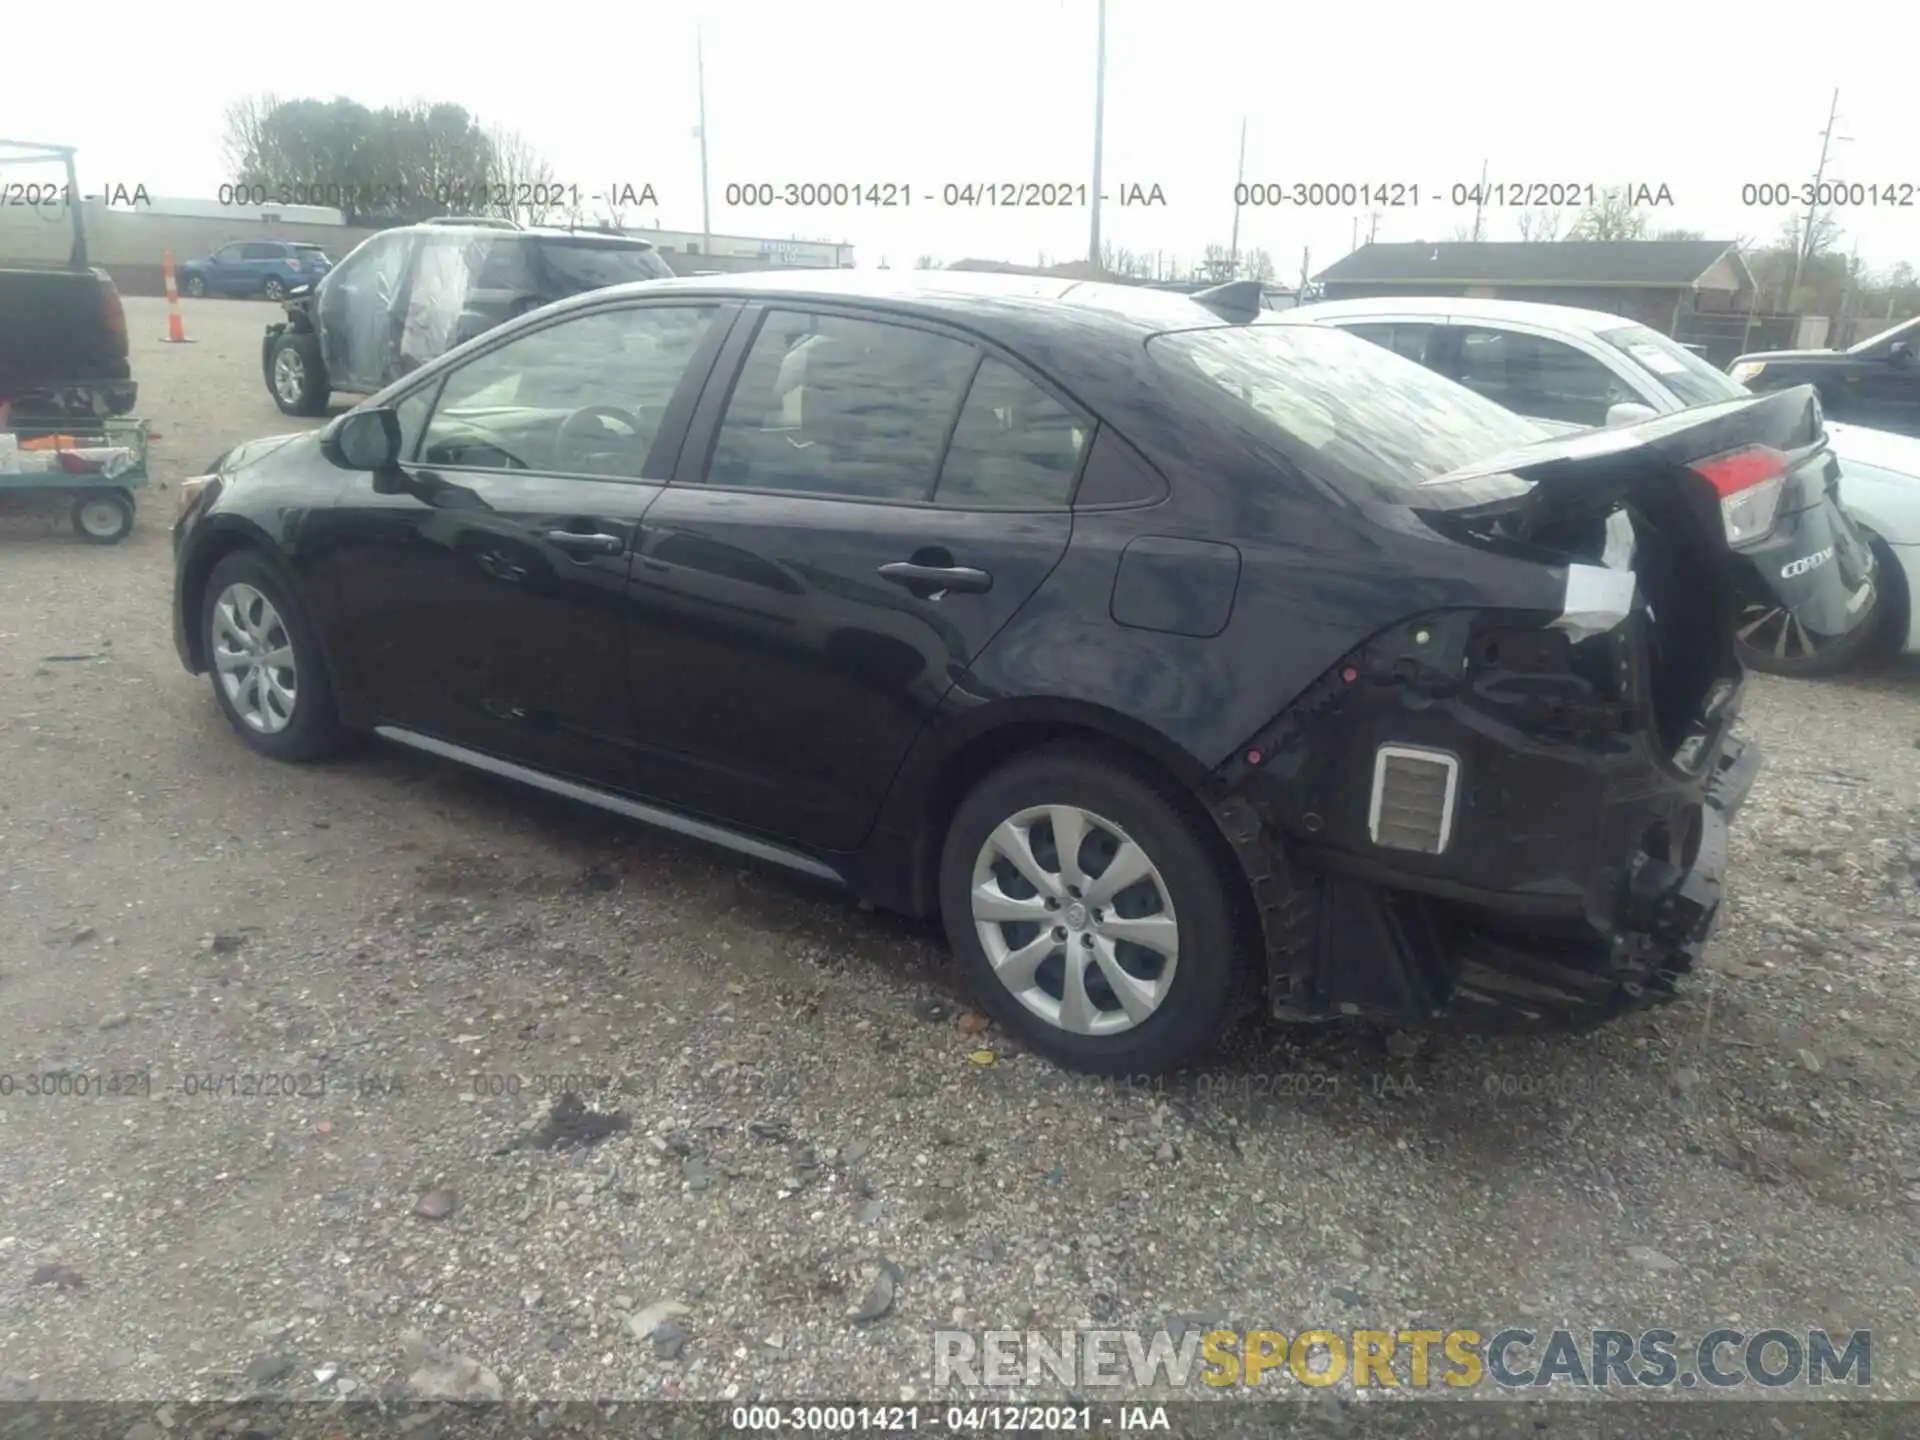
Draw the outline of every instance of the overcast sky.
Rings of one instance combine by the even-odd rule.
[[[112,39],[77,50],[71,13],[24,3],[7,20],[0,135],[80,146],[83,189],[143,182],[153,194],[212,196],[225,176],[220,154],[223,106],[246,93],[351,98],[370,105],[447,99],[521,133],[585,194],[651,182],[661,203],[628,222],[701,229],[693,18],[703,13],[713,229],[719,233],[849,240],[861,265],[911,266],[917,256],[1071,260],[1087,254],[1088,211],[942,208],[945,183],[1087,181],[1091,169],[1096,0],[972,0],[966,4],[705,0],[670,5],[569,3],[406,6],[351,0],[214,11],[90,0],[82,16]],[[1889,0],[1833,0],[1792,17],[1746,3],[1580,3],[1161,0],[1109,0],[1103,232],[1114,245],[1193,257],[1231,231],[1238,127],[1246,117],[1248,180],[1413,183],[1421,203],[1382,215],[1380,240],[1440,240],[1473,215],[1446,203],[1453,182],[1495,181],[1667,185],[1675,202],[1655,224],[1707,231],[1709,238],[1773,238],[1789,211],[1742,206],[1742,183],[1811,179],[1834,86],[1842,109],[1828,177],[1906,185],[1909,207],[1842,211],[1845,239],[1871,268],[1920,258],[1920,153],[1913,59],[1920,21]],[[1244,209],[1240,244],[1267,248],[1285,279],[1295,279],[1306,247],[1316,271],[1351,248],[1353,210]],[[727,183],[758,181],[905,182],[914,195],[907,210],[750,210],[724,204]],[[1113,197],[1130,185],[1162,187],[1165,208],[1120,207]],[[1515,212],[1488,212],[1485,238],[1516,239]]]

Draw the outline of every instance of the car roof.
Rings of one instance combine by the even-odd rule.
[[[746,300],[757,298],[873,303],[928,315],[971,320],[991,330],[997,320],[1010,329],[1056,328],[1070,316],[1081,329],[1142,336],[1168,331],[1216,326],[1226,322],[1184,293],[1113,283],[964,271],[791,269],[684,277],[637,282],[595,291],[578,302],[601,301],[625,294],[694,293]],[[1265,324],[1287,312],[1263,311],[1257,323]]]
[[[1387,295],[1362,299],[1319,302],[1283,313],[1304,322],[1379,314],[1443,317],[1456,316],[1494,322],[1503,321],[1593,335],[1637,323],[1629,317],[1581,308],[1522,301],[1464,297]]]
[[[585,242],[614,247],[622,246],[638,250],[653,250],[657,248],[653,242],[639,237],[595,229],[572,229],[555,226],[512,226],[446,221],[425,221],[395,229],[411,232],[429,232],[437,235],[449,233],[491,237],[514,236],[532,239]]]

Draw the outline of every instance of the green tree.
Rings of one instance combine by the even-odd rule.
[[[450,210],[486,205],[500,162],[486,133],[463,106],[441,103],[371,109],[349,98],[280,100],[262,96],[229,106],[223,148],[235,182],[264,186],[270,194],[283,190],[341,209],[350,225],[407,223]]]

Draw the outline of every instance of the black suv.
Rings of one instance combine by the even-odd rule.
[[[1728,368],[1733,379],[1760,393],[1809,383],[1817,389],[1829,418],[1907,435],[1920,436],[1920,316],[1902,322],[1847,349],[1763,352],[1739,356]]]
[[[286,304],[288,320],[267,326],[261,359],[266,384],[283,413],[306,416],[324,414],[332,391],[371,394],[467,340],[548,302],[615,284],[672,276],[651,243],[607,232],[522,228],[500,219],[435,221],[381,232],[362,243],[315,285],[295,288]]]

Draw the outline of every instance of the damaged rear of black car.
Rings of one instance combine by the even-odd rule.
[[[1842,636],[1872,608],[1873,556],[1836,504],[1837,470],[1811,388],[1702,407],[1628,427],[1555,439],[1449,383],[1437,390],[1394,365],[1290,343],[1284,323],[1157,336],[1148,349],[1213,392],[1216,418],[1365,516],[1353,554],[1302,556],[1363,614],[1403,613],[1346,652],[1217,772],[1214,809],[1253,885],[1265,942],[1270,1009],[1287,1020],[1363,1017],[1395,1023],[1590,1024],[1671,995],[1712,931],[1721,897],[1727,828],[1759,769],[1759,753],[1732,735],[1745,679],[1733,646],[1736,614],[1752,598],[1788,604],[1817,635]]]

